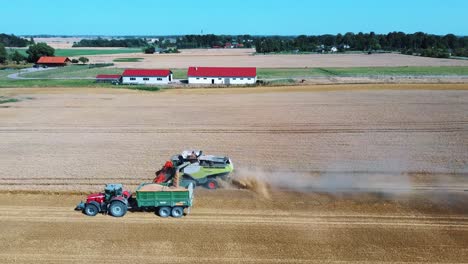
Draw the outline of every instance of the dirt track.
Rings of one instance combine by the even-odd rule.
[[[319,263],[335,262],[382,263],[406,262],[461,263],[468,261],[468,219],[467,136],[468,96],[466,85],[448,85],[354,86],[337,86],[175,90],[157,93],[136,92],[125,90],[61,89],[1,89],[0,95],[22,98],[21,102],[2,105],[0,109],[0,187],[4,193],[0,198],[0,263],[83,263],[113,259],[129,262],[148,263]],[[41,191],[70,192],[100,190],[105,182],[118,181],[132,187],[137,183],[151,179],[155,169],[171,154],[189,147],[199,147],[210,153],[227,154],[232,157],[241,176],[252,176],[275,186],[282,186],[285,180],[309,186],[300,193],[294,184],[287,190],[274,188],[266,197],[262,192],[229,188],[213,192],[198,189],[192,214],[182,219],[162,219],[149,212],[130,213],[121,220],[101,215],[91,218],[72,210],[85,195],[47,194]]]

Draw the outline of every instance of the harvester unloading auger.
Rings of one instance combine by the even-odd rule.
[[[178,172],[180,179],[180,186],[185,187],[192,183],[194,187],[202,185],[209,189],[216,189],[219,185],[219,179],[227,180],[234,167],[232,161],[227,157],[208,155],[204,155],[201,150],[193,151],[183,151],[181,154],[172,156],[171,160],[167,161],[162,168],[162,169],[156,172],[156,178],[154,179],[154,183],[164,184],[173,182],[176,172]]]

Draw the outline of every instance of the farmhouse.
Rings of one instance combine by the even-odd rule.
[[[36,64],[51,67],[59,67],[68,65],[71,62],[69,58],[67,57],[55,57],[44,56],[40,57]]]
[[[100,74],[96,76],[96,82],[107,83],[120,83],[120,79],[123,77],[120,75],[114,75],[104,74]]]
[[[152,69],[126,69],[122,75],[122,83],[125,84],[169,84],[173,79],[173,75],[172,71],[168,70]]]
[[[189,84],[215,84],[234,85],[238,85],[255,84],[257,80],[257,75],[256,68],[252,67],[242,67],[244,68],[236,67],[189,67],[187,75]]]

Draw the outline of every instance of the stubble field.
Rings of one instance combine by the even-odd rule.
[[[141,263],[320,263],[333,262],[382,263],[408,262],[463,263],[468,259],[468,166],[468,106],[467,84],[453,85],[359,85],[174,90],[152,93],[110,89],[28,88],[0,90],[0,96],[21,99],[17,103],[0,104],[0,187],[4,194],[0,198],[0,262],[79,263],[111,257]],[[152,180],[155,171],[169,156],[187,148],[199,148],[208,153],[229,155],[235,163],[235,178],[245,185],[226,185],[224,189],[215,191],[197,189],[195,205],[191,214],[183,219],[161,219],[150,213],[132,213],[120,219],[99,215],[92,219],[72,210],[86,192],[99,190],[107,182],[121,182],[131,188],[143,181]]]
[[[178,54],[144,54],[140,53],[103,55],[89,56],[91,63],[107,63],[119,58],[143,58],[143,60],[137,63],[127,62],[119,62],[115,63],[115,67],[124,68],[167,68],[174,69],[187,68],[191,66],[234,67],[280,68],[295,68],[338,67],[387,67],[410,66],[468,66],[468,60],[462,60],[430,58],[397,54],[312,54],[288,55],[253,55],[255,51],[252,49],[199,49],[189,50],[183,50]]]

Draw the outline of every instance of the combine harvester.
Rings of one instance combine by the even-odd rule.
[[[103,192],[88,195],[86,202],[80,202],[76,208],[89,216],[94,216],[100,213],[109,214],[115,217],[123,217],[129,209],[135,211],[140,210],[157,212],[159,216],[164,217],[172,216],[178,218],[184,216],[184,209],[187,209],[187,214],[190,214],[190,208],[193,203],[193,185],[189,184],[186,188],[182,188],[175,184],[175,186],[162,185],[153,183],[143,183],[137,188],[135,197],[128,191],[123,189],[122,184],[107,184]],[[174,183],[178,183],[178,175],[175,175]]]
[[[181,154],[172,156],[171,160],[166,162],[162,169],[156,172],[156,177],[153,182],[161,184],[171,184],[177,171],[181,176],[181,180],[180,185],[186,187],[193,183],[194,187],[199,186],[203,186],[209,189],[217,189],[219,186],[219,179],[227,180],[234,167],[232,162],[228,157],[209,155],[204,155],[201,150],[192,151],[183,151]]]

